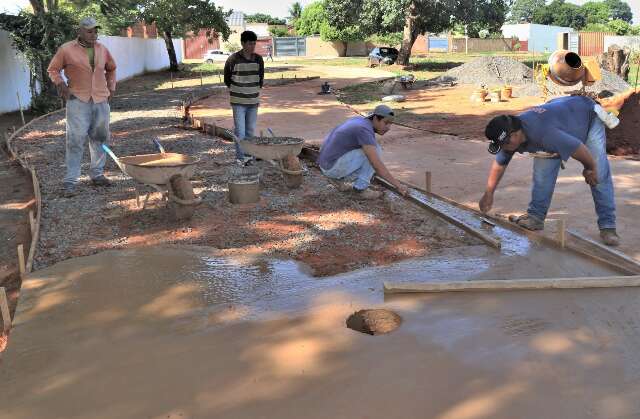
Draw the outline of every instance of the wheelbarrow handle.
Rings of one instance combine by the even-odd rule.
[[[103,150],[111,157],[120,169],[122,172],[126,174],[124,167],[121,163],[117,157],[113,152],[107,145],[103,143],[102,146]]]
[[[153,139],[153,141],[155,145],[159,151],[161,153],[165,153],[165,151],[163,147],[159,141],[157,140],[159,139]]]

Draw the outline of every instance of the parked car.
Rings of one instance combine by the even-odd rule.
[[[215,50],[210,50],[206,52],[203,58],[204,61],[208,63],[212,63],[215,61],[226,61],[230,54],[221,50],[217,49],[213,49]]]
[[[399,52],[396,48],[388,47],[375,47],[370,53],[368,57],[368,66],[372,67],[376,65],[380,65],[381,63],[390,65],[395,63],[398,57]]]

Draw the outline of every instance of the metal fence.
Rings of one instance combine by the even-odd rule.
[[[615,35],[614,33],[596,32],[579,32],[579,54],[582,56],[596,56],[604,52],[605,48],[604,47],[605,41],[604,43],[605,36],[610,36]]]
[[[279,56],[306,56],[306,38],[302,37],[286,37],[284,38],[274,38],[274,55]]]

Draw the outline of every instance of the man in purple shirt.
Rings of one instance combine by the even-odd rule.
[[[387,105],[378,105],[373,112],[365,117],[359,116],[351,118],[331,131],[323,143],[317,163],[324,174],[331,179],[333,184],[342,192],[352,191],[358,199],[376,199],[382,197],[382,192],[369,189],[371,179],[375,173],[384,178],[396,187],[402,195],[406,195],[408,189],[395,179],[388,170],[380,158],[381,149],[375,138],[375,134],[383,135],[388,132],[393,122],[394,113]],[[352,186],[348,182],[353,182]]]
[[[485,134],[490,141],[489,152],[496,155],[487,182],[487,188],[479,204],[481,211],[486,212],[491,209],[495,191],[515,152],[536,152],[540,151],[555,154],[557,158],[534,158],[532,196],[527,213],[517,218],[516,223],[530,230],[542,230],[551,201],[561,163],[572,157],[584,165],[583,176],[586,183],[590,186],[597,215],[601,238],[606,245],[615,246],[619,244],[619,238],[616,231],[616,212],[612,176],[606,152],[606,135],[603,123],[599,116],[600,107],[590,98],[582,96],[570,96],[556,99],[534,108],[517,116],[503,115],[493,118],[486,127]]]

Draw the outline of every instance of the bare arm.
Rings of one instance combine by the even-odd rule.
[[[392,184],[402,195],[406,195],[408,191],[406,187],[393,177],[380,158],[379,158],[376,147],[372,145],[363,145],[362,148],[364,153],[373,167],[376,173]]]
[[[106,53],[105,74],[108,88],[110,92],[110,97],[113,96],[116,89],[116,65],[115,61],[109,51],[107,49]]]
[[[495,161],[493,161],[488,177],[486,190],[484,194],[479,203],[480,210],[485,213],[490,210],[493,204],[493,199],[495,191],[506,170],[507,165],[503,166],[499,164]]]
[[[596,163],[588,149],[584,144],[581,144],[576,151],[572,155],[573,158],[581,162],[584,166],[583,175],[585,179],[585,182],[591,186],[597,185],[597,168]]]

